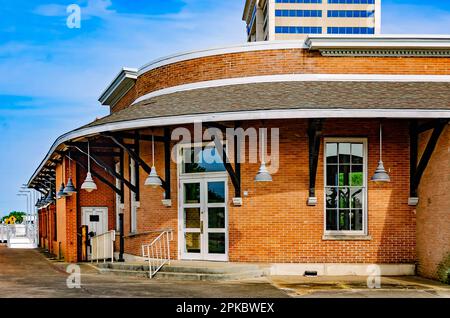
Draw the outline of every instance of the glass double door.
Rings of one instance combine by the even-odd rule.
[[[191,179],[181,181],[181,201],[180,218],[182,230],[181,241],[181,255],[183,259],[194,260],[205,260],[228,261],[228,227],[227,204],[227,178],[205,178],[199,179]]]

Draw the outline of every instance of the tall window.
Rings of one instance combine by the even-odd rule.
[[[331,138],[325,140],[325,191],[326,195],[325,232],[331,234],[366,234],[366,181],[367,141],[364,139],[339,139]]]

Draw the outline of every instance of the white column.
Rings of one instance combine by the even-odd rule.
[[[267,7],[268,13],[268,40],[271,41],[275,40],[275,0],[267,0],[268,2],[268,9]]]
[[[263,8],[261,8],[259,3],[257,4],[256,17],[256,22],[255,20],[256,26],[256,41],[264,41],[264,17]]]
[[[375,0],[375,34],[381,34],[381,23],[382,19],[381,8],[381,1],[383,0]]]

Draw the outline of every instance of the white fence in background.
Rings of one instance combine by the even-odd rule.
[[[110,258],[112,263],[114,260],[114,244],[116,235],[114,230],[100,235],[95,236],[91,238],[91,254],[90,256],[91,262],[96,261],[102,260],[105,262]]]
[[[31,222],[23,224],[14,224],[10,225],[4,224],[0,224],[0,243],[7,243],[8,248],[36,248],[38,240],[37,233],[37,228],[35,224]]]
[[[148,245],[142,245],[142,256],[148,261],[149,267],[149,279],[153,278],[160,269],[165,265],[170,263],[170,241],[173,240],[173,231],[169,230],[164,230],[161,234]]]
[[[9,234],[10,228],[10,226],[5,224],[0,224],[0,243],[4,243],[7,242]]]

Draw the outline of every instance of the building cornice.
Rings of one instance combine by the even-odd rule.
[[[378,35],[362,37],[360,36],[344,36],[340,35],[332,36],[322,36],[311,36],[307,38],[306,43],[309,50],[317,50],[324,56],[370,56],[387,57],[391,56],[412,57],[450,57],[450,36],[442,35],[425,36],[407,35],[397,36],[399,35]]]
[[[98,99],[102,105],[113,106],[133,87],[138,77],[138,70],[133,68],[123,68],[107,88],[101,95]]]
[[[450,49],[443,50],[435,49],[424,50],[406,49],[320,49],[319,51],[322,56],[339,57],[345,57],[349,56],[360,57],[450,57]]]

